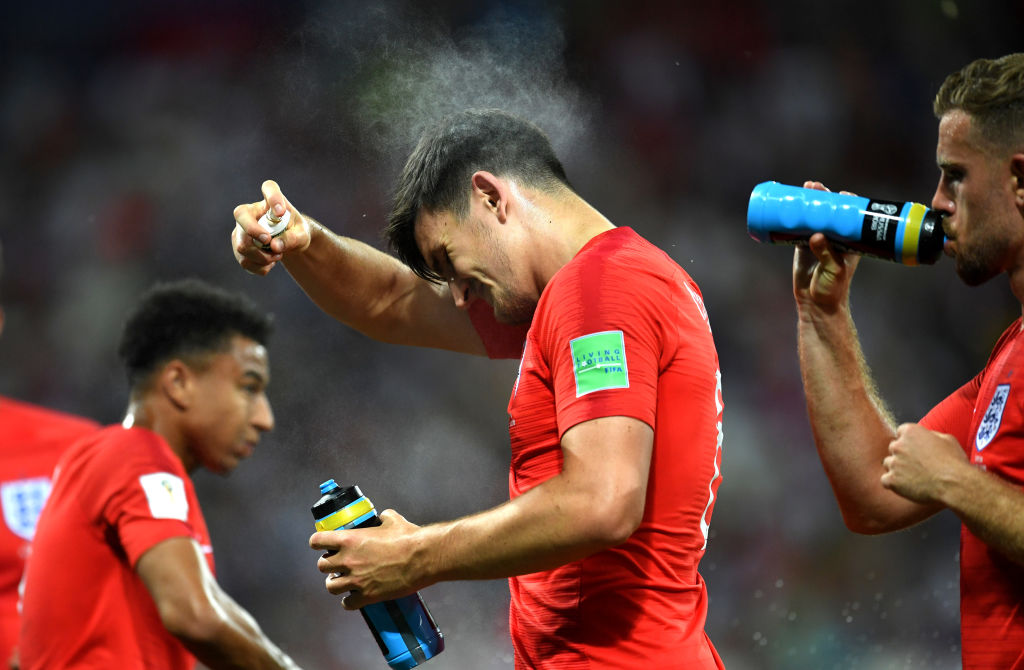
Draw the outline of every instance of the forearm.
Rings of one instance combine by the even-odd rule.
[[[249,634],[242,634],[238,627],[231,630],[226,630],[214,639],[202,638],[179,638],[187,649],[201,662],[211,670],[289,670],[299,668],[288,656],[268,640],[255,638]]]
[[[997,476],[965,462],[956,472],[944,477],[939,500],[956,513],[968,530],[983,542],[1019,565],[1024,565],[1024,492]]]
[[[254,619],[249,614],[222,591],[213,595],[217,600],[215,618],[207,625],[190,629],[188,633],[179,633],[178,637],[194,656],[212,670],[243,668],[259,670],[297,670],[298,666],[290,658],[265,636]]]
[[[197,543],[189,537],[181,536],[162,541],[144,553],[137,562],[136,570],[152,596],[164,628],[211,670],[246,668],[261,670],[279,670],[296,668],[295,664],[265,637],[254,620],[221,589],[215,580]]]
[[[310,548],[327,551],[318,560],[318,570],[329,575],[326,589],[333,594],[351,593],[344,600],[349,609],[410,593],[440,581],[501,578],[551,569],[626,541],[643,520],[653,444],[653,429],[641,421],[620,415],[587,420],[572,427],[562,435],[562,472],[503,505],[450,522],[417,527],[389,509],[381,514],[382,525],[375,528],[317,532],[310,539]]]
[[[847,303],[830,313],[808,308],[798,310],[798,351],[810,422],[819,454],[849,528],[858,532],[871,533],[888,531],[914,522],[907,516],[916,506],[880,486],[880,478],[884,471],[882,462],[888,452],[888,444],[895,436],[894,421],[877,394],[864,359]]]
[[[310,245],[301,252],[285,254],[283,262],[288,272],[315,304],[328,314],[345,324],[375,339],[389,341],[396,336],[394,325],[387,320],[389,310],[420,288],[421,281],[397,259],[362,242],[337,235],[307,216],[310,227]]]
[[[357,240],[337,235],[312,219],[305,217],[310,226],[310,244],[305,250],[284,254],[283,262],[288,272],[315,304],[332,317],[371,338],[388,343],[444,349],[485,356],[486,350],[467,315],[456,308],[446,287],[429,283],[417,276],[396,258]]]
[[[422,527],[416,550],[419,556],[415,563],[425,567],[427,582],[472,579],[496,579],[551,569],[625,541],[636,525],[620,517],[615,510],[602,511],[591,495],[572,486],[560,475],[497,507],[453,521]]]

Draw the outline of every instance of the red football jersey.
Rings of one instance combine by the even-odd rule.
[[[718,359],[700,292],[691,278],[665,254],[628,228],[617,228],[595,237],[547,284],[526,338],[518,375],[508,408],[511,445],[510,493],[513,498],[562,471],[561,435],[577,423],[608,416],[627,416],[641,420],[654,428],[654,445],[643,521],[627,542],[555,569],[512,578],[510,624],[518,668],[621,668],[631,670],[642,667],[722,668],[721,662],[704,631],[707,607],[706,585],[696,569],[706,547],[709,524],[720,479],[723,407]]]
[[[996,345],[984,370],[930,411],[921,423],[929,429],[954,435],[962,445],[970,461],[1017,487],[1024,486],[1024,376],[1024,342],[1021,319],[1017,319],[1004,333]],[[1024,670],[1024,568],[988,546],[961,525],[960,574],[962,654],[964,668],[975,670]]]
[[[39,514],[51,488],[51,475],[58,458],[68,446],[80,438],[99,429],[99,424],[85,419],[0,396],[0,501],[4,523],[0,533],[0,667],[6,667],[18,637],[20,625],[18,614],[18,590]]]
[[[59,668],[176,670],[194,667],[194,658],[162,625],[154,601],[134,569],[139,558],[159,542],[174,537],[191,537],[199,544],[213,570],[212,552],[207,529],[191,482],[180,461],[160,436],[146,429],[111,426],[77,443],[58,461],[51,496],[41,516],[26,571],[21,644],[22,670]]]

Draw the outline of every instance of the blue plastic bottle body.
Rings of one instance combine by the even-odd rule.
[[[418,592],[408,596],[365,606],[360,611],[391,668],[398,670],[407,670],[415,667],[445,650],[443,636]],[[323,523],[330,515],[316,519],[318,530],[345,530],[378,526],[382,523],[372,505],[366,497],[360,495],[357,499],[345,506],[344,510],[357,509],[361,513],[350,521],[334,526]],[[327,489],[327,494],[340,488],[336,484],[334,489]],[[322,492],[328,481],[321,488]]]
[[[794,243],[803,241],[816,232],[822,232],[842,249],[912,265],[920,263],[934,263],[941,253],[943,240],[940,215],[919,203],[875,200],[864,197],[816,190],[770,182],[756,185],[751,194],[747,219],[749,235],[758,241],[774,243]]]
[[[800,188],[766,181],[754,188],[748,211],[748,229],[753,237],[763,242],[771,242],[773,234],[784,233],[806,237],[815,232],[824,231],[831,238],[843,241],[859,241],[861,237],[862,220],[870,202],[868,198]]]

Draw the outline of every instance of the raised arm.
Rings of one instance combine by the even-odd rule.
[[[897,437],[894,421],[877,393],[864,359],[850,310],[849,289],[859,256],[837,253],[820,233],[811,237],[808,247],[797,247],[794,258],[793,278],[798,317],[798,352],[810,423],[820,457],[837,499],[846,525],[857,533],[881,533],[911,525],[938,511],[939,505],[913,502],[883,487],[880,479],[886,471],[882,461],[889,455],[889,444]],[[805,186],[822,186],[808,182]]]
[[[144,553],[137,563],[136,570],[152,596],[164,626],[198,659],[212,670],[243,668],[258,670],[298,669],[297,665],[265,636],[251,616],[222,591],[210,571],[198,545],[191,538],[179,537],[162,541]]]
[[[456,307],[447,286],[433,284],[418,277],[397,259],[362,242],[337,235],[293,207],[274,181],[265,181],[262,188],[264,199],[254,203],[240,205],[233,210],[236,225],[231,237],[235,258],[243,268],[254,274],[265,275],[280,261],[313,302],[334,318],[368,336],[383,342],[437,348],[481,355],[486,353],[482,342],[465,311]],[[280,215],[290,211],[288,228],[273,240],[258,224],[258,220],[271,207]]]

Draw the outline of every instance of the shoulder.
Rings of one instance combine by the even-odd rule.
[[[581,284],[606,291],[630,291],[638,282],[676,276],[683,271],[665,252],[629,228],[623,227],[606,231],[592,238],[569,263],[556,274],[552,281],[555,290],[567,290]]]
[[[40,441],[67,438],[73,438],[94,432],[101,427],[98,423],[86,418],[2,396],[0,396],[0,434],[20,433],[26,438]]]
[[[986,367],[991,364],[1002,350],[1013,343],[1016,339],[1022,335],[1022,326],[1024,326],[1024,321],[1022,321],[1022,317],[1018,317],[1003,332],[993,348]]]
[[[564,311],[585,310],[596,307],[628,311],[662,310],[668,304],[678,301],[681,296],[688,296],[697,288],[688,274],[662,250],[629,228],[614,228],[591,239],[570,262],[555,274],[541,298],[537,313],[556,311],[561,317]]]
[[[110,481],[135,474],[160,470],[182,475],[183,467],[163,438],[155,432],[140,428],[124,428],[118,424],[98,431],[90,438],[79,442],[70,450],[65,460],[67,465],[77,464],[79,469],[100,474],[103,479]]]

